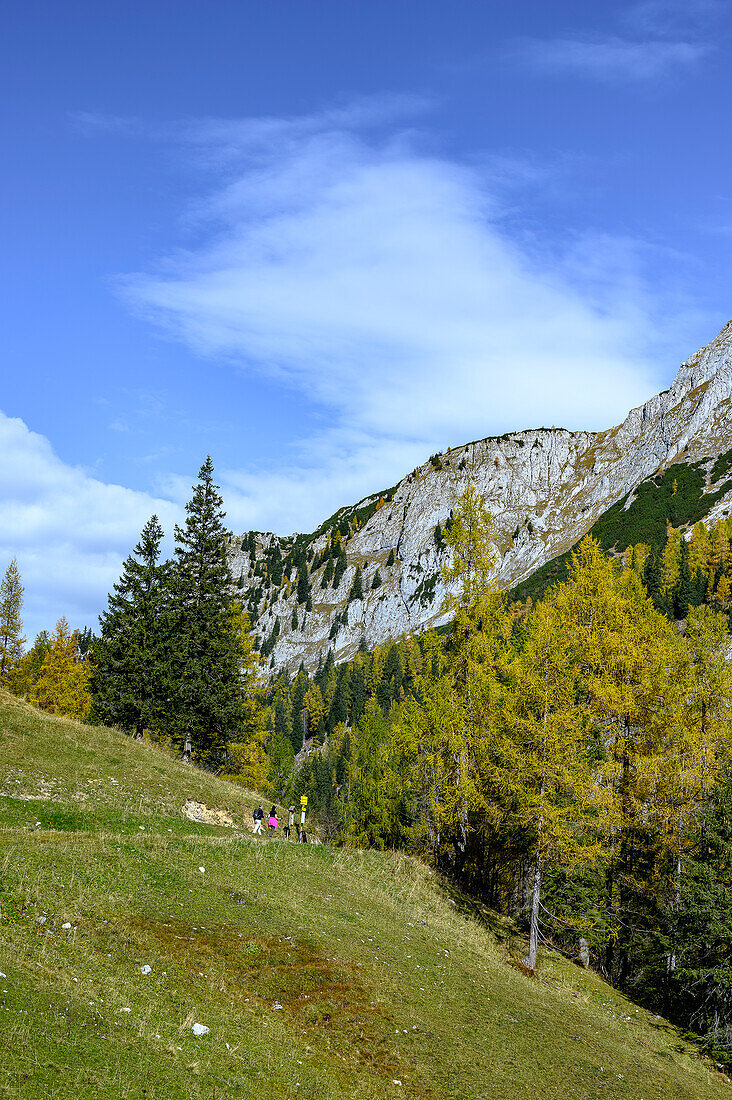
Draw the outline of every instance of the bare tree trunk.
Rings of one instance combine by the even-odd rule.
[[[532,867],[531,862],[527,854],[523,854],[521,861],[521,906],[520,910],[521,914],[525,914],[530,910],[532,879]]]
[[[186,731],[186,736],[182,759],[184,763],[189,764],[191,759],[192,747],[192,736],[190,728]]]
[[[539,923],[539,913],[542,877],[542,864],[540,851],[537,847],[534,869],[532,893],[529,940],[529,951],[523,963],[533,971],[536,967],[538,951]]]

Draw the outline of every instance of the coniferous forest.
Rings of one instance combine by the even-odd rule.
[[[209,458],[202,467],[170,560],[161,560],[162,530],[155,516],[147,523],[111,594],[97,633],[72,631],[64,620],[23,652],[22,582],[11,564],[1,592],[0,670],[3,684],[49,711],[121,727],[134,737],[150,738],[186,759],[286,804],[306,793],[320,840],[337,845],[404,849],[418,854],[476,899],[515,920],[527,932],[526,968],[534,969],[541,946],[576,957],[582,940],[594,967],[637,1000],[698,1033],[717,1059],[732,1063],[732,767],[730,638],[728,620],[732,558],[729,523],[697,524],[687,538],[669,525],[663,544],[636,543],[613,555],[587,536],[572,554],[562,578],[536,599],[518,600],[494,588],[493,523],[476,491],[468,489],[443,533],[450,627],[392,641],[337,665],[329,652],[315,671],[265,673],[228,567],[222,504]],[[306,602],[309,579],[306,562],[297,577]]]

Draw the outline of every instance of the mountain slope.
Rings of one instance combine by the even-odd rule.
[[[283,538],[270,534],[250,534],[232,542],[230,561],[272,667],[314,667],[332,646],[337,660],[352,656],[362,642],[369,647],[401,634],[440,624],[444,588],[440,578],[441,532],[462,492],[471,481],[479,488],[496,520],[499,560],[498,583],[512,589],[553,558],[569,549],[614,505],[646,479],[676,463],[692,464],[706,459],[706,490],[713,498],[714,515],[727,513],[732,505],[732,487],[708,480],[716,457],[732,448],[732,320],[715,340],[683,363],[671,387],[628,414],[622,425],[597,433],[541,428],[473,442],[435,457],[409,474],[395,487],[336,514],[312,535]],[[341,530],[348,564],[337,588],[323,581],[329,548],[336,530]],[[298,596],[296,558],[308,557],[311,609]],[[363,574],[363,598],[349,598],[357,567]],[[275,559],[285,564],[281,584]],[[381,584],[372,588],[377,570]]]
[[[510,966],[510,930],[450,894],[425,867],[396,853],[348,852],[255,838],[244,830],[192,824],[180,812],[188,798],[225,810],[236,824],[247,820],[253,796],[112,731],[49,717],[0,693],[0,850],[3,859],[0,886],[0,1095],[17,1098],[73,1096],[83,1100],[143,1096],[157,1100],[223,1097],[319,1098],[382,1097],[513,1100],[577,1097],[637,1100],[710,1100],[729,1086],[671,1026],[635,1007],[591,973],[548,955],[535,981]],[[196,1022],[211,1030],[198,1039],[191,1030]]]

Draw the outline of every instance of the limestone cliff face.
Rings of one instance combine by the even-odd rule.
[[[353,656],[362,640],[368,646],[445,621],[440,609],[446,592],[439,574],[445,551],[438,549],[434,529],[444,524],[469,482],[478,487],[495,519],[499,557],[498,582],[503,587],[513,587],[543,564],[575,544],[606,510],[651,475],[675,461],[690,462],[719,455],[732,448],[732,320],[715,340],[682,364],[671,387],[630,412],[622,425],[597,433],[542,428],[477,441],[444,453],[411,472],[386,497],[373,496],[338,515],[347,518],[361,508],[368,519],[344,540],[348,565],[337,589],[321,586],[324,564],[312,572],[311,612],[298,605],[295,584],[270,587],[255,573],[258,558],[275,544],[286,554],[296,540],[256,534],[254,554],[243,552],[240,539],[232,542],[231,559],[245,601],[261,588],[262,600],[251,605],[260,638],[268,637],[279,619],[279,632],[271,657],[274,668],[317,665],[318,657],[332,647],[337,661]],[[364,598],[347,601],[357,566],[362,568]],[[305,542],[315,555],[328,541],[328,528]],[[730,511],[730,493],[715,502],[712,517]],[[377,569],[382,585],[370,587]],[[293,611],[297,612],[298,628],[292,629]]]

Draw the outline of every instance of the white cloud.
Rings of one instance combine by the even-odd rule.
[[[310,530],[338,507],[392,484],[432,452],[475,438],[530,426],[608,427],[666,382],[674,359],[662,363],[659,348],[688,351],[642,276],[643,251],[636,243],[600,236],[577,236],[551,253],[503,222],[496,165],[484,171],[421,152],[416,137],[403,132],[380,138],[379,121],[407,108],[384,101],[299,119],[209,123],[189,128],[186,138],[218,183],[188,216],[196,245],[161,261],[158,271],[126,279],[123,292],[134,307],[205,357],[264,374],[302,393],[310,428],[286,456],[265,455],[257,469],[216,469],[232,529]],[[16,555],[27,587],[26,620],[30,634],[64,614],[75,624],[92,623],[147,518],[156,511],[169,532],[190,492],[190,480],[160,477],[160,497],[108,485],[60,461],[47,440],[0,413],[0,564]]]
[[[534,39],[525,41],[518,46],[518,55],[536,70],[548,72],[567,72],[602,81],[652,80],[668,74],[672,74],[697,62],[708,53],[708,46],[698,41],[670,41],[663,39],[635,40],[612,36],[600,36],[593,38],[571,37],[542,40]]]
[[[168,532],[181,514],[176,504],[116,485],[106,484],[77,469],[64,464],[53,451],[47,439],[29,430],[22,420],[7,417],[0,411],[0,540],[0,572],[16,556],[26,590],[24,618],[29,639],[40,629],[51,628],[62,614],[75,626],[89,625],[96,628],[96,618],[105,603],[106,595],[118,577],[121,563],[134,545],[145,522],[156,512]]]
[[[124,291],[136,307],[205,357],[234,361],[241,369],[262,372],[299,389],[326,412],[339,441],[337,472],[327,464],[320,470],[334,476],[349,463],[348,437],[356,455],[386,444],[394,452],[417,445],[423,453],[474,437],[540,423],[605,428],[653,391],[651,303],[639,277],[632,246],[605,238],[569,241],[562,256],[549,259],[513,238],[500,221],[500,207],[478,170],[420,153],[404,134],[383,142],[351,130],[284,123],[269,145],[263,137],[274,123],[226,125],[223,182],[197,211],[197,232],[206,242],[162,264],[159,273],[128,278]],[[612,267],[613,277],[602,282],[575,278],[579,250],[596,270]],[[382,463],[371,484],[398,473]],[[215,126],[210,135],[216,160],[223,136]],[[304,464],[313,443],[304,440]]]

